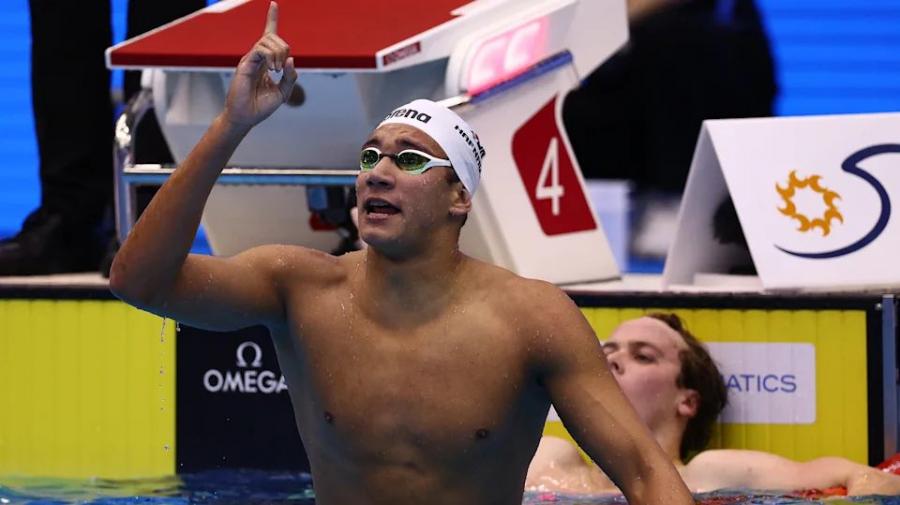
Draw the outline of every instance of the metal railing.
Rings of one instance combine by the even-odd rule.
[[[144,88],[126,106],[116,123],[114,154],[115,184],[115,213],[117,233],[120,242],[124,241],[137,219],[136,190],[137,186],[162,185],[177,168],[171,165],[151,164],[138,164],[134,162],[135,131],[143,116],[153,108],[152,91]],[[222,185],[261,185],[350,186],[354,185],[359,169],[281,168],[244,167],[225,167],[216,183]]]

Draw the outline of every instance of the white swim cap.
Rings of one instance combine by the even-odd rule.
[[[480,180],[482,160],[486,153],[473,129],[457,114],[444,106],[427,99],[418,99],[396,109],[387,116],[378,126],[393,123],[399,123],[409,125],[421,130],[437,142],[446,153],[453,168],[465,188],[474,196]]]

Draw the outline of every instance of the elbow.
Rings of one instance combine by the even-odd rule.
[[[133,274],[126,261],[123,261],[119,254],[114,259],[110,269],[109,282],[109,288],[113,295],[128,304],[140,307],[145,306],[149,303],[152,297],[147,289],[142,289],[141,286],[146,284]]]
[[[109,288],[113,295],[124,300],[127,298],[127,291],[129,284],[127,277],[127,270],[122,264],[118,255],[113,260],[110,270],[108,282],[109,282]]]
[[[136,291],[133,287],[134,283],[129,281],[127,270],[121,263],[114,260],[113,264],[110,271],[109,280],[109,288],[113,295],[121,300],[134,305]]]

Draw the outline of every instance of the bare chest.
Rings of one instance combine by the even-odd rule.
[[[308,437],[327,444],[330,451],[340,444],[353,459],[378,458],[413,460],[425,453],[470,454],[508,444],[534,423],[521,423],[523,417],[540,419],[541,403],[516,328],[494,314],[471,307],[456,307],[422,325],[390,327],[366,316],[346,299],[297,320],[290,354],[279,358],[285,368],[301,429]]]

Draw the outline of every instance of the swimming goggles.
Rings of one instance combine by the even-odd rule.
[[[407,149],[395,154],[391,154],[383,153],[378,149],[374,147],[368,147],[363,149],[360,155],[360,169],[363,171],[372,171],[384,156],[393,160],[396,165],[402,170],[408,173],[415,174],[420,174],[433,167],[438,166],[443,166],[450,167],[451,164],[449,160],[438,158],[418,150],[411,149]]]

